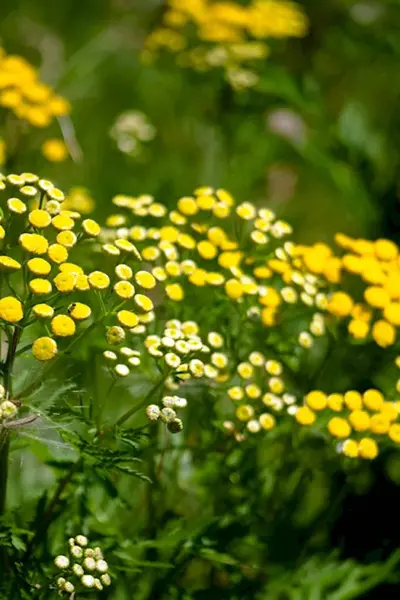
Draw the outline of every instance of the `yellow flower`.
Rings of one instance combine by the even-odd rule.
[[[88,280],[88,276],[84,275],[84,274],[77,275],[75,285],[76,290],[84,292],[85,291],[89,291],[90,289],[89,281]]]
[[[52,218],[52,224],[57,230],[62,231],[69,230],[73,229],[73,228],[75,224],[74,220],[69,216],[65,214],[64,210],[63,213],[61,213]]]
[[[110,280],[107,274],[104,273],[100,271],[93,271],[95,272],[90,273],[88,277],[88,279],[89,283],[92,288],[102,290],[107,288],[110,284]]]
[[[227,391],[228,396],[233,400],[238,401],[242,400],[244,396],[244,392],[242,388],[238,386],[232,386],[234,387],[230,387]]]
[[[85,320],[91,316],[91,310],[89,306],[85,304],[79,302],[75,302],[70,304],[67,310],[68,313],[74,320],[79,321]]]
[[[245,422],[250,420],[254,415],[254,409],[252,406],[248,405],[243,405],[236,408],[236,416],[240,421]]]
[[[39,303],[41,304],[34,305],[32,308],[34,314],[39,318],[52,318],[54,314],[54,309],[50,306],[49,305],[44,303]]]
[[[124,239],[119,239],[115,240],[115,246],[120,250],[124,252],[135,254],[136,257],[140,260],[141,260],[141,256],[135,245],[133,244],[128,240]]]
[[[80,275],[84,274],[83,270],[80,266],[73,263],[66,262],[62,264],[61,264],[59,268],[60,272],[65,273],[67,273],[75,275]]]
[[[384,396],[379,390],[375,389],[370,389],[363,393],[363,402],[366,408],[372,411],[379,411],[383,407],[384,401]]]
[[[264,413],[259,416],[259,422],[261,426],[264,430],[268,431],[274,428],[276,424],[276,422],[275,418],[272,414],[266,413]]]
[[[228,296],[232,299],[236,300],[242,297],[244,293],[243,286],[237,279],[232,278],[225,282],[225,291]]]
[[[138,271],[135,275],[135,281],[142,287],[146,289],[151,289],[155,287],[156,283],[154,276],[150,273],[146,271]]]
[[[49,262],[41,258],[36,257],[31,259],[27,261],[27,266],[30,271],[36,275],[48,275],[51,270],[51,266]]]
[[[351,428],[349,424],[346,419],[339,417],[334,417],[329,420],[328,425],[328,429],[331,435],[335,437],[341,438],[345,438],[349,436],[351,432]]]
[[[52,290],[52,286],[50,282],[48,280],[41,278],[34,278],[36,279],[32,279],[29,283],[29,286],[32,292],[36,295],[45,295],[49,294]]]
[[[266,287],[263,291],[263,295],[260,296],[260,303],[264,306],[271,308],[276,308],[281,304],[282,300],[278,292],[275,288],[271,287]]]
[[[57,344],[52,338],[45,336],[46,337],[41,337],[35,340],[32,346],[32,352],[36,359],[43,361],[47,361],[53,359],[57,353]]]
[[[0,299],[0,318],[6,321],[13,323],[19,322],[23,317],[23,310],[21,302],[15,298],[11,296],[7,296]]]
[[[362,397],[361,395],[358,391],[352,390],[348,391],[344,394],[344,401],[346,405],[349,409],[353,411],[356,410],[360,410],[362,407]]]
[[[170,284],[166,285],[165,290],[167,295],[171,300],[175,301],[179,301],[183,300],[184,296],[184,292],[182,287],[180,284],[176,283],[174,284]]]
[[[197,207],[201,210],[212,210],[215,204],[215,199],[212,195],[208,194],[202,194],[204,195],[199,195],[196,199]]]
[[[374,245],[375,253],[378,258],[382,260],[387,261],[393,260],[397,258],[399,252],[398,248],[395,243],[389,240],[383,239],[377,239]]]
[[[118,296],[122,299],[129,299],[133,297],[135,293],[135,289],[133,285],[128,281],[118,281],[114,286],[114,290]]]
[[[54,243],[56,244],[51,244],[48,249],[48,255],[51,260],[57,264],[60,264],[64,262],[68,259],[68,252],[66,248],[62,245],[58,243]]]
[[[21,265],[19,262],[12,258],[8,256],[3,255],[1,256],[0,257],[0,269],[8,271],[16,271],[20,269],[21,269]]]
[[[76,330],[76,327],[73,319],[66,315],[57,315],[52,319],[51,324],[51,328],[54,335],[61,337],[68,337],[74,335]]]
[[[388,433],[388,437],[396,444],[400,444],[400,424],[392,424],[389,429]]]
[[[396,333],[395,328],[391,324],[384,320],[378,320],[374,325],[372,329],[372,336],[378,345],[384,348],[391,345],[395,343]]]
[[[391,324],[397,327],[400,327],[400,302],[391,302],[385,306],[383,313],[384,318]]]
[[[348,316],[351,312],[353,307],[353,301],[349,295],[344,292],[335,292],[330,299],[327,307],[328,311],[335,315],[335,316],[342,317]]]
[[[64,272],[60,272],[53,280],[54,284],[59,292],[65,293],[69,293],[73,291],[75,286],[76,276],[72,273]]]
[[[295,414],[295,418],[297,422],[303,425],[310,425],[314,423],[316,419],[315,413],[308,407],[306,406],[302,406],[297,410]]]
[[[356,339],[365,339],[369,332],[369,324],[365,321],[353,319],[349,322],[348,326],[348,330],[351,336]]]
[[[139,322],[139,320],[138,316],[134,313],[130,311],[126,310],[122,310],[117,313],[117,317],[118,321],[121,325],[125,327],[132,328],[136,326]]]
[[[7,201],[7,205],[10,211],[16,214],[22,214],[26,212],[27,208],[27,207],[24,202],[17,198],[9,198]]]
[[[51,222],[51,218],[50,214],[46,211],[41,209],[35,209],[29,213],[28,218],[29,222],[35,227],[39,229],[44,228],[49,226]]]
[[[86,234],[91,237],[97,237],[100,233],[101,229],[99,224],[95,221],[91,219],[85,219],[82,223],[82,227]]]
[[[357,431],[364,431],[368,429],[370,425],[370,418],[369,414],[365,411],[361,410],[355,410],[350,413],[349,417],[349,421],[353,428]]]
[[[248,379],[252,377],[254,373],[254,368],[250,363],[246,362],[241,362],[243,363],[239,363],[237,367],[237,371],[241,378],[246,379]]]
[[[315,411],[319,411],[325,409],[327,405],[327,397],[325,393],[321,391],[316,390],[308,393],[305,398],[305,401],[309,408]]]
[[[134,298],[134,300],[138,307],[147,312],[153,310],[154,306],[152,301],[151,300],[151,299],[144,295],[140,294],[136,294]]]
[[[198,211],[198,207],[196,201],[191,197],[183,197],[178,200],[177,207],[180,212],[185,215],[190,216],[195,215]]]
[[[370,423],[370,428],[372,433],[379,434],[386,434],[389,430],[390,425],[390,421],[383,413],[378,413],[371,416]]]
[[[115,272],[118,278],[124,280],[129,280],[133,277],[133,272],[131,268],[127,265],[123,264],[118,264],[115,268]]]
[[[243,203],[237,206],[236,211],[239,217],[245,220],[251,220],[255,218],[257,214],[254,205],[248,202],[243,202]]]
[[[19,241],[23,249],[30,253],[35,254],[41,255],[46,253],[48,249],[48,242],[46,238],[41,235],[37,234],[24,233],[19,236]]]
[[[68,231],[62,231],[57,234],[57,243],[67,248],[71,248],[75,245],[77,241],[77,237],[75,233],[71,231],[67,230]]]
[[[356,458],[358,455],[359,449],[358,444],[355,440],[349,439],[343,442],[342,450],[344,455],[350,458]]]
[[[214,244],[206,240],[203,240],[197,244],[197,250],[201,257],[207,260],[210,260],[216,257],[217,253],[217,250]]]
[[[276,322],[276,309],[267,307],[262,309],[260,314],[262,322],[265,326],[270,327],[274,326]]]
[[[3,226],[0,225],[0,240],[3,240],[5,236],[5,231],[3,227]]]
[[[342,395],[340,394],[335,393],[330,395],[327,398],[327,407],[331,410],[335,411],[336,412],[340,412],[342,409],[344,400]]]
[[[41,148],[43,154],[46,159],[52,162],[61,162],[65,160],[68,156],[68,150],[63,140],[54,138],[46,139]]]
[[[378,447],[376,443],[373,439],[369,438],[363,438],[359,443],[359,456],[363,458],[371,460],[375,458],[378,454]]]
[[[112,345],[117,345],[122,342],[125,338],[125,332],[121,327],[117,326],[112,326],[107,329],[106,336],[107,342]]]
[[[384,308],[390,301],[390,297],[388,293],[384,288],[377,286],[370,286],[365,290],[364,295],[365,301],[366,299],[367,304],[376,308]]]

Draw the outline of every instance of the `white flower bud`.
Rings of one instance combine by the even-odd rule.
[[[1,403],[0,408],[1,406],[2,415],[4,419],[8,419],[13,418],[17,414],[18,410],[14,403],[8,400],[6,400]]]
[[[117,364],[114,369],[114,371],[117,375],[121,377],[125,377],[129,375],[130,374],[130,370],[128,366],[123,364]]]
[[[81,546],[75,545],[77,546],[72,546],[70,550],[71,554],[74,558],[81,558],[83,555],[83,550]]]
[[[55,558],[54,562],[57,568],[58,567],[60,569],[65,569],[69,567],[70,561],[68,557],[63,555],[59,555]]]
[[[63,587],[66,582],[65,578],[61,577],[60,576],[57,580],[57,586],[61,588]]]
[[[151,421],[157,421],[160,416],[160,411],[161,413],[159,406],[154,404],[153,404],[146,406],[146,414],[147,418]]]
[[[77,535],[79,536],[76,536],[75,540],[77,544],[83,547],[85,547],[88,545],[88,541],[87,537],[82,535]]]
[[[72,570],[74,574],[78,577],[82,577],[84,575],[84,571],[83,567],[79,564],[76,563],[72,566]]]
[[[163,422],[167,423],[173,419],[176,418],[176,413],[172,408],[166,407],[161,410],[160,415]]]
[[[67,592],[68,593],[73,593],[75,589],[73,583],[66,581],[63,587],[63,591]]]
[[[94,581],[94,587],[99,590],[103,590],[103,586],[100,580],[101,579],[96,578]]]
[[[94,558],[90,557],[86,557],[83,562],[83,564],[84,568],[90,571],[92,571],[96,569],[96,562]]]
[[[104,350],[103,355],[106,360],[113,361],[117,360],[117,354],[111,351],[105,351]]]
[[[83,575],[81,579],[81,583],[82,583],[84,587],[89,588],[93,588],[95,585],[95,578],[91,575]]]
[[[103,584],[103,585],[107,586],[111,585],[111,579],[108,573],[101,575],[100,579]]]
[[[101,573],[104,573],[108,571],[108,565],[106,561],[102,559],[101,559],[97,561],[96,566],[96,570]]]

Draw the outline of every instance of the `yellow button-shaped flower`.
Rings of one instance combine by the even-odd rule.
[[[0,269],[6,271],[16,271],[20,269],[21,269],[21,265],[19,262],[9,256],[3,255],[1,256],[0,257]]]
[[[23,317],[23,310],[21,302],[15,298],[11,296],[7,296],[0,300],[0,318],[6,321],[13,323],[19,322]]]
[[[28,219],[31,224],[35,227],[39,229],[44,228],[49,226],[51,222],[51,218],[50,214],[46,211],[41,209],[36,209],[29,213]]]
[[[36,295],[45,295],[49,294],[52,290],[52,286],[50,282],[48,280],[41,278],[34,278],[36,279],[32,279],[29,283],[29,286],[32,292]]]
[[[68,313],[74,320],[79,321],[85,320],[91,316],[91,309],[88,305],[79,302],[75,302],[68,306]]]
[[[48,249],[48,241],[44,236],[37,234],[24,233],[19,236],[19,241],[23,249],[33,254],[42,255],[46,253]]]
[[[43,258],[36,257],[31,259],[27,261],[27,266],[30,271],[36,275],[48,275],[51,270],[51,264]]]
[[[140,294],[136,294],[134,298],[134,300],[137,306],[143,310],[147,312],[153,310],[154,306],[152,301],[151,300],[151,299],[144,295]]]
[[[54,335],[61,337],[68,337],[74,335],[76,328],[75,324],[72,318],[66,315],[57,315],[52,319],[51,324],[51,328]]]
[[[66,230],[68,231],[62,231],[58,233],[56,239],[58,244],[59,244],[66,247],[67,248],[71,248],[75,245],[77,241],[77,237],[75,233],[72,231]]]
[[[135,293],[135,289],[133,285],[128,281],[118,281],[114,286],[114,290],[117,295],[122,299],[129,299],[133,297]]]
[[[155,287],[156,283],[154,276],[150,273],[146,271],[138,271],[135,275],[135,281],[142,287],[146,289],[151,289]]]
[[[41,304],[34,305],[32,309],[33,313],[39,318],[52,318],[54,314],[54,309],[50,306],[49,305],[44,303],[39,303]]]
[[[54,358],[57,353],[57,345],[55,341],[49,337],[45,336],[39,338],[35,340],[32,346],[32,352],[36,359],[43,361],[48,361]]]
[[[48,249],[48,255],[51,260],[57,264],[60,264],[64,262],[68,259],[68,252],[66,248],[62,245],[57,243],[50,245]]]
[[[89,283],[92,288],[102,290],[102,289],[106,289],[110,284],[110,280],[108,276],[108,275],[100,271],[95,271],[91,273],[90,273],[88,277],[88,279]]]
[[[101,229],[99,224],[95,221],[92,219],[85,219],[82,223],[82,227],[86,234],[91,237],[97,237],[100,233]]]
[[[117,313],[117,317],[118,321],[121,325],[125,327],[132,328],[136,326],[139,322],[139,320],[138,316],[134,313],[130,311],[126,310],[122,310]]]

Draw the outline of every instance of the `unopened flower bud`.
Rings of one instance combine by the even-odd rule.
[[[146,414],[147,418],[151,421],[157,421],[160,416],[160,411],[161,413],[159,406],[158,406],[154,404],[151,404],[146,407]]]
[[[173,418],[167,422],[167,426],[168,430],[172,433],[178,433],[182,431],[183,429],[183,424],[181,419],[177,418]]]
[[[58,555],[55,559],[54,561],[56,566],[61,569],[67,569],[70,563],[69,558],[63,555]]]

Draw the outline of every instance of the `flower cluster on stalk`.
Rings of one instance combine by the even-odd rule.
[[[163,13],[162,24],[149,35],[146,42],[145,58],[149,59],[164,49],[178,55],[178,65],[202,71],[218,67],[224,69],[227,80],[234,89],[241,89],[255,86],[259,81],[256,66],[270,54],[270,48],[266,40],[294,37],[303,37],[307,32],[307,20],[300,7],[295,2],[271,0],[252,0],[246,5],[231,1],[191,0],[168,0],[168,9]],[[194,28],[194,37],[190,34]]]

